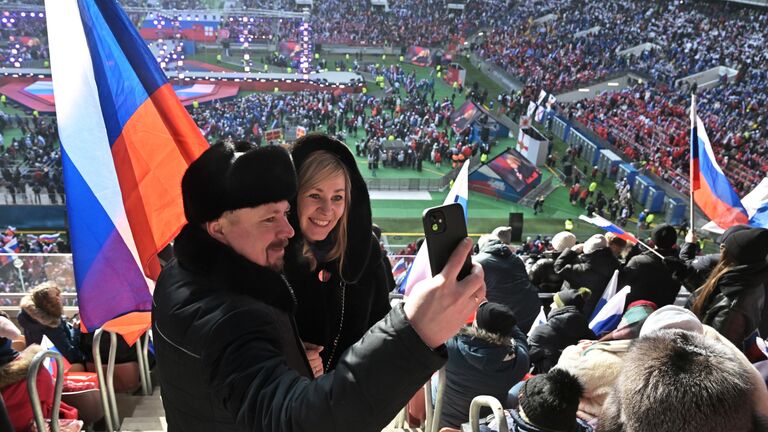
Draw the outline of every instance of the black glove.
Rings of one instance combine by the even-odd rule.
[[[688,277],[691,272],[691,268],[683,261],[676,257],[671,256],[663,258],[662,262],[667,269],[671,272],[673,277],[679,281],[682,281]]]

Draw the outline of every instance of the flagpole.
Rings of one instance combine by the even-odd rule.
[[[666,258],[663,255],[650,246],[639,239],[637,239],[638,244],[646,248],[650,251],[652,252],[660,258],[662,259]]]
[[[691,149],[690,148],[691,155],[689,163],[690,164],[689,175],[689,181],[690,185],[689,190],[689,229],[692,233],[694,229],[694,195],[693,174],[694,176],[693,167],[693,157],[694,145],[698,147],[698,138],[695,134],[697,121],[696,96],[694,89],[691,94]]]

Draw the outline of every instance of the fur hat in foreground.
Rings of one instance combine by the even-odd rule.
[[[624,358],[624,364],[616,385],[603,406],[598,431],[653,432],[682,432],[751,431],[753,409],[750,371],[722,344],[689,331],[668,329],[657,331],[637,339]]]
[[[237,152],[235,146],[225,143],[216,143],[189,166],[182,179],[182,192],[185,216],[190,224],[199,224],[216,219],[226,211],[256,206],[291,199],[296,194],[297,188],[296,175],[289,153],[281,147],[269,146],[249,149],[243,152]]]

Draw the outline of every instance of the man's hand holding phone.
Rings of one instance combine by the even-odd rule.
[[[483,268],[478,264],[474,263],[470,274],[461,280],[457,280],[460,270],[472,248],[472,241],[468,238],[464,238],[454,250],[441,272],[433,277],[422,281],[415,285],[405,303],[404,310],[412,326],[426,344],[433,349],[438,347],[454,336],[465,323],[468,316],[475,312],[478,306],[485,298],[485,288]]]

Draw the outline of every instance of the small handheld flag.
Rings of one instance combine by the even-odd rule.
[[[615,234],[619,237],[629,242],[639,244],[655,254],[660,258],[664,260],[664,256],[662,255],[645,243],[641,241],[631,234],[626,232],[622,229],[604,218],[600,217],[599,215],[595,215],[592,217],[588,217],[580,214],[579,219],[598,227]]]
[[[590,329],[598,336],[615,330],[621,320],[623,314],[627,296],[631,291],[630,286],[626,286],[614,295],[591,321],[589,325]]]
[[[617,292],[618,279],[619,275],[619,271],[617,268],[614,272],[610,280],[597,304],[590,317],[590,321],[594,319],[603,308]]]

